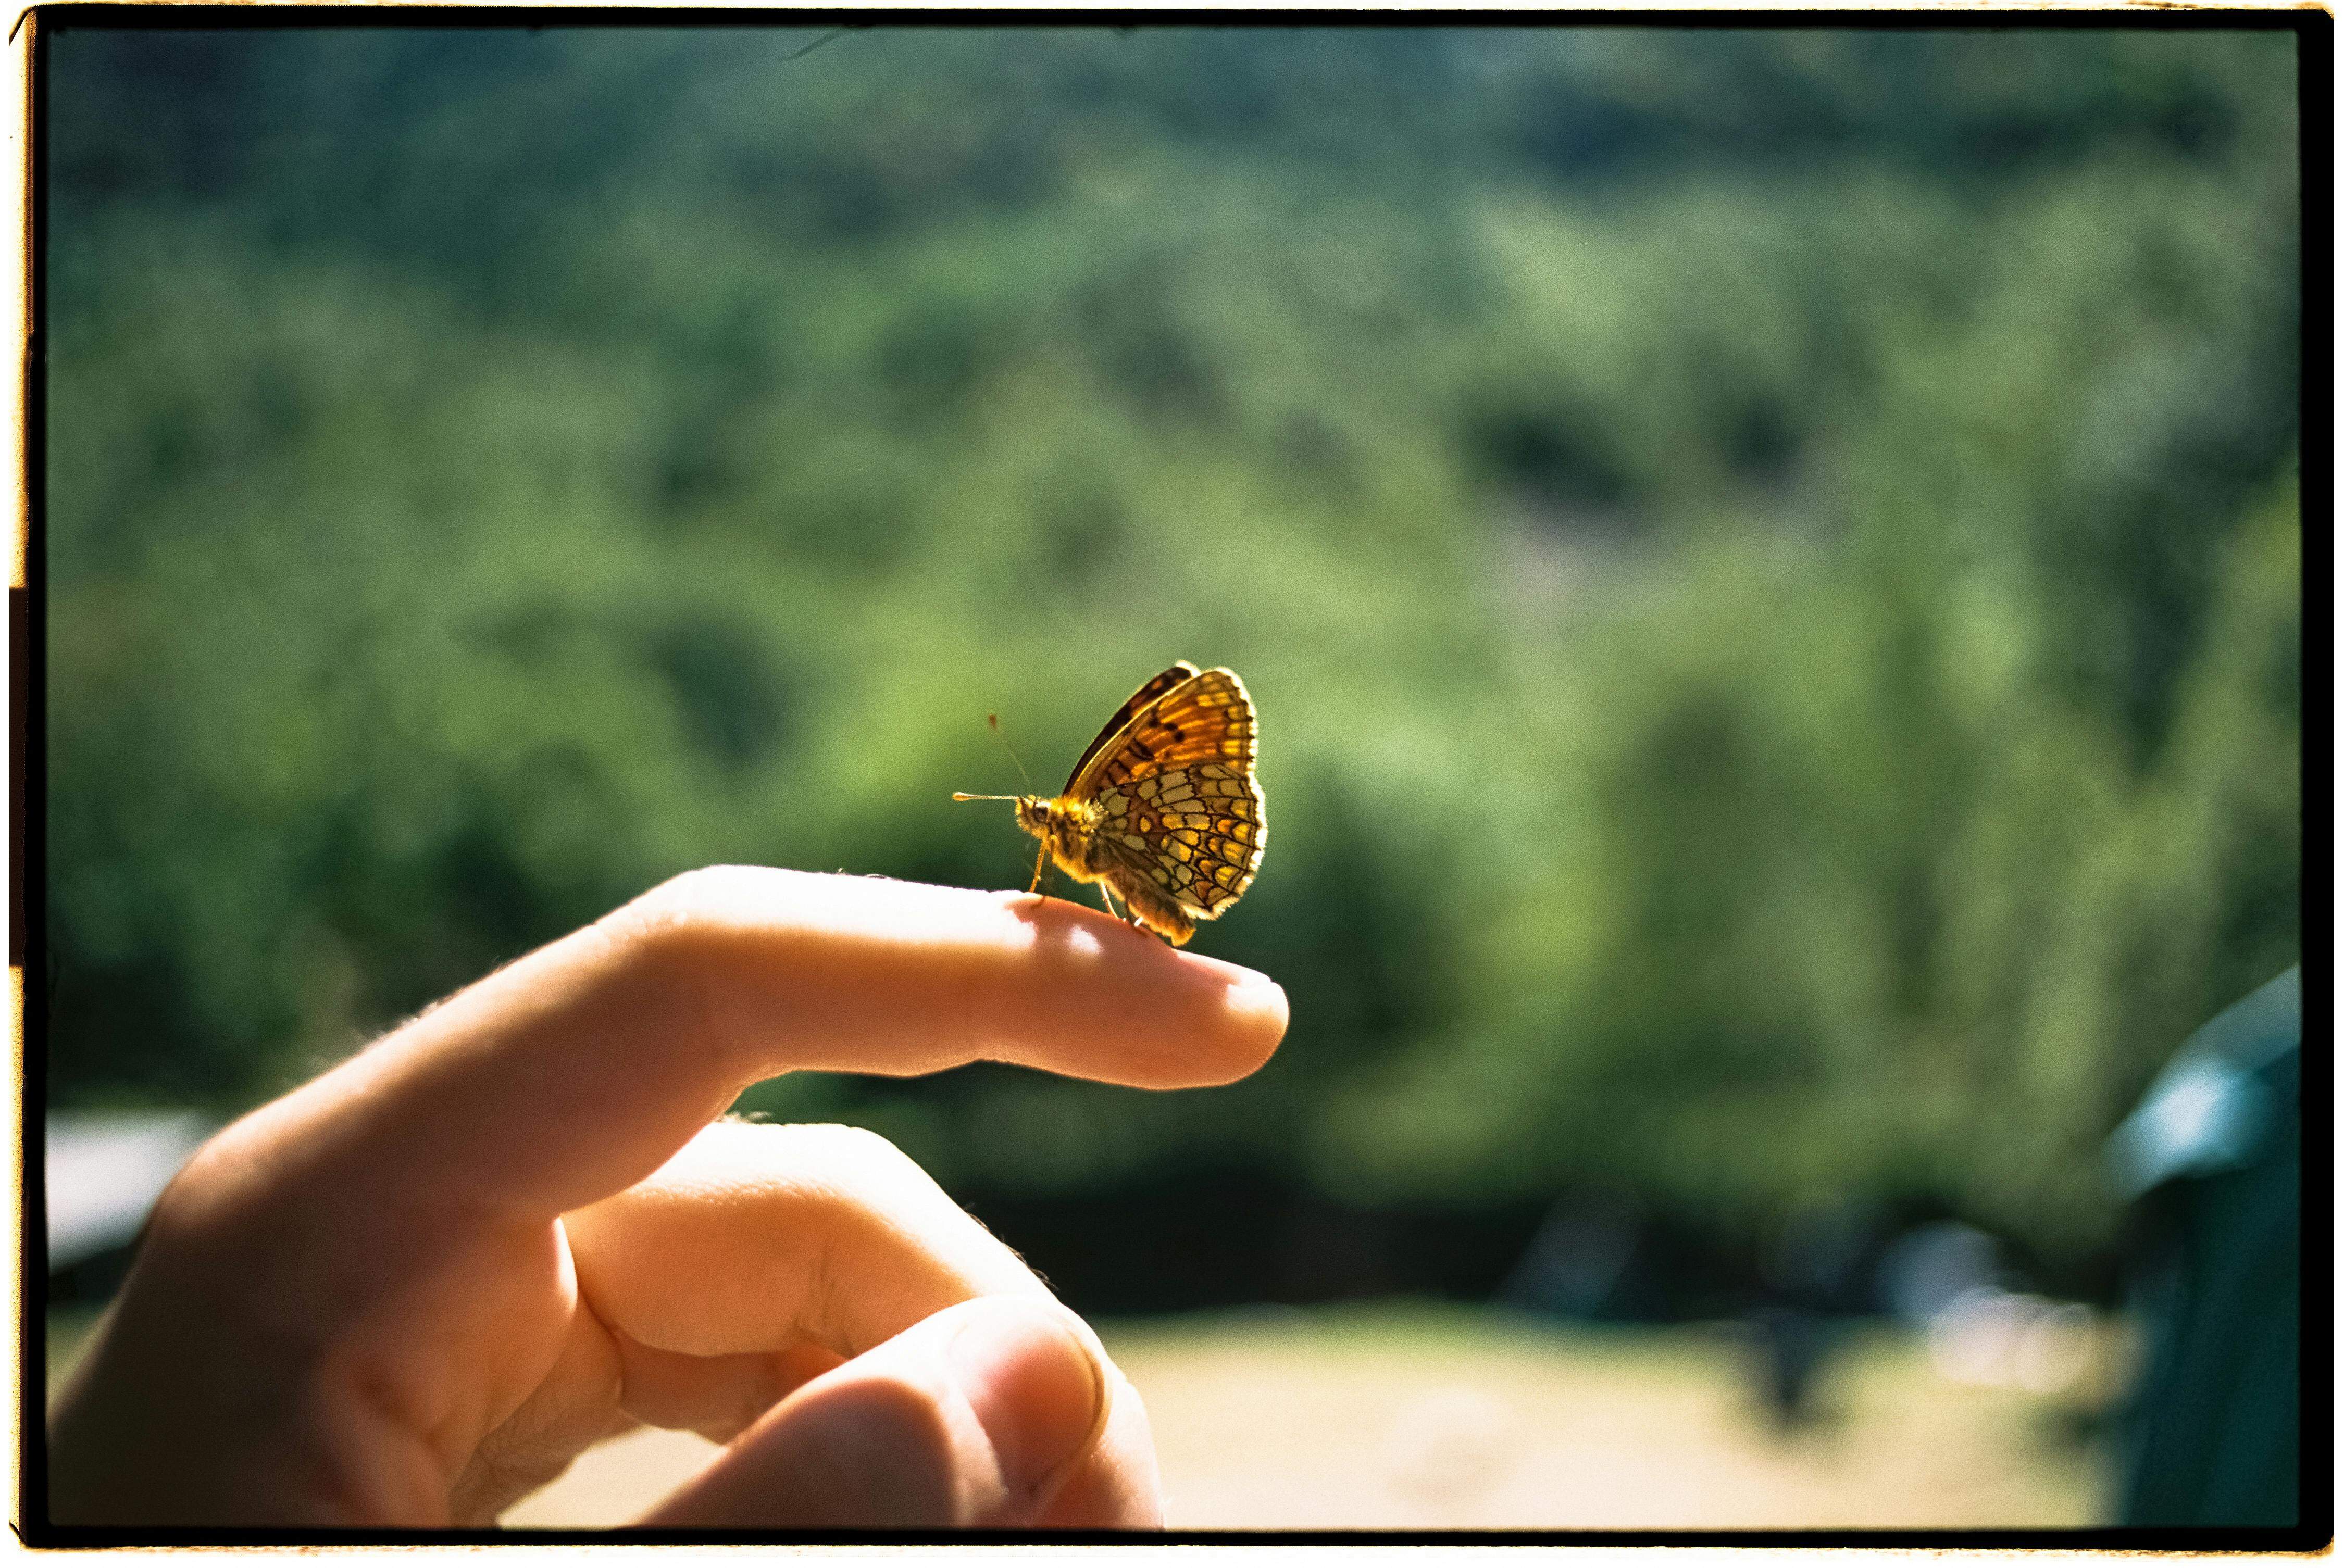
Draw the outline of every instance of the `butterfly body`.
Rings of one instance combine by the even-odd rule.
[[[1015,797],[1018,826],[1041,841],[1035,887],[1046,858],[1076,880],[1100,885],[1110,910],[1119,894],[1133,920],[1178,946],[1191,939],[1197,920],[1216,918],[1250,885],[1267,840],[1264,801],[1254,774],[1255,714],[1242,683],[1227,668],[1203,671],[1184,661],[1159,674],[1132,695],[1078,760],[1065,789],[1057,798]]]
[[[1195,921],[1171,899],[1159,894],[1146,867],[1131,865],[1132,855],[1119,855],[1101,829],[1106,814],[1098,804],[1062,796],[1055,799],[1021,798],[1016,805],[1019,826],[1042,841],[1051,861],[1076,881],[1102,885],[1121,896],[1137,921],[1179,946],[1194,934]]]

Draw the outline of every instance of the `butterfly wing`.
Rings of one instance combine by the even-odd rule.
[[[1104,747],[1128,724],[1136,711],[1198,674],[1198,668],[1184,659],[1147,681],[1120,707],[1080,756],[1070,772],[1065,794],[1073,795],[1086,770]]]
[[[1098,839],[1116,859],[1186,909],[1212,919],[1246,890],[1258,868],[1266,842],[1265,803],[1255,775],[1257,719],[1248,692],[1232,671],[1219,668],[1188,678],[1136,710],[1112,741],[1099,749],[1069,788],[1069,794],[1099,806]]]

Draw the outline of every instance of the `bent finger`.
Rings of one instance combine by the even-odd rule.
[[[883,1529],[997,1527],[1033,1524],[1094,1444],[1106,1420],[1106,1387],[1101,1367],[1063,1309],[1036,1299],[990,1298],[945,1310],[808,1384],[783,1401],[700,1476],[667,1501],[647,1523],[670,1526]]]
[[[581,1296],[601,1321],[638,1345],[706,1359],[777,1351],[808,1341],[845,1358],[864,1352],[943,1309],[982,1294],[1049,1295],[1030,1270],[889,1141],[863,1129],[827,1125],[764,1125],[728,1120],[705,1128],[652,1177],[563,1218]]]
[[[771,1126],[729,1121],[706,1128],[652,1177],[564,1219],[583,1302],[625,1347],[621,1404],[640,1420],[725,1437],[831,1362],[860,1356],[939,1312],[980,1296],[1026,1298],[1060,1310],[1033,1271],[886,1140],[859,1129],[832,1126]],[[1124,1520],[1154,1508],[1153,1454],[1138,1398],[1080,1319],[1067,1319],[1107,1378],[1112,1420],[1056,1505],[1086,1523]]]

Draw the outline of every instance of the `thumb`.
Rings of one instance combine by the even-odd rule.
[[[946,1308],[796,1390],[735,1441],[716,1462],[665,1502],[645,1523],[665,1526],[841,1529],[1013,1527],[1031,1523],[1104,1427],[1107,1401],[1101,1356],[1074,1315],[1045,1297],[987,1296]]]

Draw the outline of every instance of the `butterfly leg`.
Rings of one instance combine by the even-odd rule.
[[[1137,930],[1146,929],[1127,899],[1124,907],[1118,907],[1106,883],[1102,880],[1097,886],[1107,912]]]
[[[1044,873],[1048,849],[1047,844],[1044,843],[1037,851],[1037,859],[1032,880],[1028,890],[1029,894],[1038,892]]]

